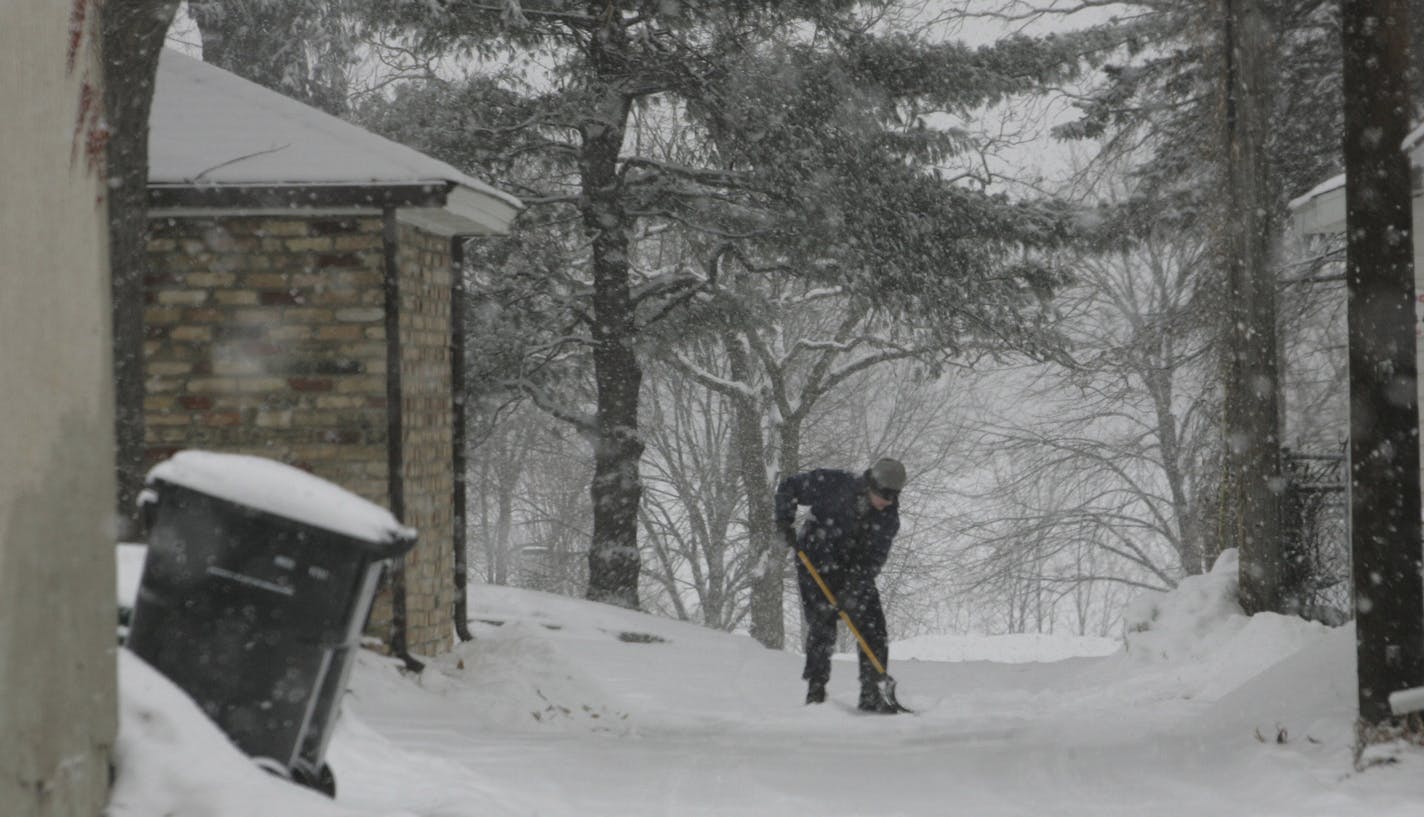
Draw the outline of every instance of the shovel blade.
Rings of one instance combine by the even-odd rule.
[[[896,681],[887,674],[877,683],[881,697],[886,706],[892,711],[896,713],[912,713],[913,711],[902,705],[898,702],[895,693]]]

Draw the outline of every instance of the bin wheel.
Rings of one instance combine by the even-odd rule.
[[[301,768],[294,770],[293,781],[334,798],[336,791],[336,784],[333,772],[328,764],[323,763],[316,775],[311,775]]]
[[[267,757],[256,757],[252,759],[256,766],[266,772],[273,775],[289,781],[293,780],[292,771],[284,764],[273,758]]]
[[[260,769],[283,779],[315,790],[333,798],[335,797],[336,785],[334,774],[329,764],[323,763],[316,775],[311,775],[303,767],[291,768],[270,757],[257,757],[252,760]]]
[[[334,799],[336,792],[336,783],[333,772],[328,764],[323,763],[318,776],[317,789]]]

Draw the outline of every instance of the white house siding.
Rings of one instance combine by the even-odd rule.
[[[1345,177],[1341,175],[1324,182],[1290,203],[1295,230],[1304,235],[1339,235],[1344,233],[1346,219],[1345,196]],[[1412,238],[1414,250],[1415,315],[1416,353],[1418,361],[1424,361],[1424,191],[1420,185],[1421,172],[1424,168],[1424,125],[1413,132],[1403,145],[1411,158],[1413,190],[1412,207]],[[1418,405],[1424,408],[1424,376],[1416,379]],[[1424,461],[1424,434],[1420,434],[1421,461]]]
[[[1412,133],[1405,143],[1411,157],[1413,187],[1412,234],[1414,249],[1414,269],[1416,300],[1416,346],[1419,360],[1424,360],[1424,189],[1420,189],[1421,174],[1424,170],[1424,126]],[[1424,378],[1420,378],[1420,406],[1424,406]],[[1421,450],[1424,450],[1424,435],[1421,435]]]
[[[103,185],[71,138],[81,114],[81,87],[88,80],[97,100],[98,67],[89,48],[79,49],[72,67],[68,63],[71,4],[45,0],[8,0],[0,5],[0,211],[0,692],[0,811],[7,817],[52,817],[100,814],[108,797],[109,755],[116,729],[114,544],[111,531],[114,478],[109,294]]]

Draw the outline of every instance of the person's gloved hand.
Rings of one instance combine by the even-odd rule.
[[[786,544],[790,549],[794,550],[798,548],[798,543],[796,531],[794,526],[787,526],[782,528],[782,532],[783,538]]]

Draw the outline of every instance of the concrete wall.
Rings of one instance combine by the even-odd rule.
[[[116,730],[113,417],[105,188],[87,159],[82,134],[77,147],[73,139],[85,81],[98,100],[98,67],[85,43],[68,66],[70,4],[46,0],[9,0],[0,6],[0,173],[0,432],[0,720],[0,809],[6,817],[94,816],[102,811],[108,793],[110,751]]]

